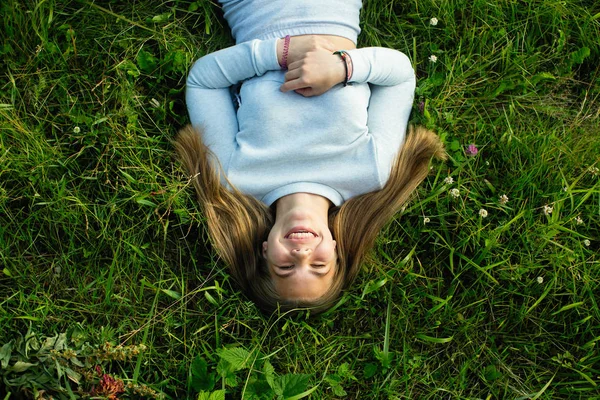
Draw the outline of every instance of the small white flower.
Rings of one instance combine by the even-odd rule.
[[[423,222],[425,224],[429,223],[430,222],[430,218],[426,217],[424,217]]]
[[[479,214],[482,218],[486,218],[488,215],[488,211],[482,208],[482,209],[479,210]]]
[[[508,196],[505,194],[504,194],[500,196],[499,201],[500,204],[503,205],[507,204],[509,200]]]
[[[432,17],[434,18],[431,18],[429,22],[431,24],[429,25],[436,26],[438,23],[438,19],[436,17]]]
[[[586,247],[589,247],[591,243],[590,240],[586,239],[583,241],[583,242]]]
[[[454,188],[449,191],[449,192],[452,197],[457,198],[460,196],[460,192],[459,189],[455,188]]]
[[[449,185],[450,184],[454,183],[454,179],[450,176],[449,176],[444,179],[444,183]]]
[[[76,134],[80,133],[80,131],[81,131],[79,126],[75,126],[73,129],[73,132]]]
[[[569,191],[568,190],[568,188],[566,185],[565,188],[564,186],[562,190],[565,192]]]
[[[160,105],[159,101],[154,98],[153,97],[150,101],[150,103],[153,107],[158,108],[160,107]]]
[[[598,175],[600,171],[599,168],[595,167],[589,167],[589,171],[592,175],[596,176]]]
[[[553,209],[554,208],[548,205],[544,205],[543,210],[544,215],[548,215],[552,214]]]
[[[433,55],[430,55],[429,58],[428,58],[431,63],[436,63],[437,61],[437,56]]]
[[[537,279],[536,279],[538,284],[542,284],[544,280],[543,277],[539,276],[538,275]]]
[[[584,223],[583,219],[579,216],[577,216],[576,218],[576,222],[579,226],[580,225]]]

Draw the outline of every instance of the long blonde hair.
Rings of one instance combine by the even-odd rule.
[[[189,125],[179,131],[174,145],[182,164],[189,174],[206,217],[210,237],[215,248],[230,268],[231,274],[249,298],[253,300],[261,309],[270,312],[278,308],[283,310],[299,307],[311,307],[314,313],[321,312],[331,307],[342,291],[354,281],[366,255],[373,245],[378,233],[394,215],[409,199],[412,193],[428,174],[430,158],[446,159],[446,153],[437,134],[422,127],[410,127],[404,144],[397,155],[388,180],[382,189],[351,198],[341,206],[329,210],[329,226],[337,245],[338,265],[331,286],[326,294],[312,302],[290,302],[279,297],[273,286],[265,260],[262,255],[262,242],[266,240],[274,221],[274,211],[253,197],[242,193],[232,186],[229,190],[220,183],[222,171],[218,166],[218,161],[202,141],[200,132]]]

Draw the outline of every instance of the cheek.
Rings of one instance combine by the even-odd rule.
[[[277,264],[284,264],[286,261],[286,255],[283,250],[281,246],[276,243],[271,243],[269,242],[267,250],[265,253],[266,259],[272,263]]]
[[[335,258],[336,256],[335,247],[332,242],[331,244],[327,243],[329,244],[323,244],[318,248],[316,253],[315,256],[325,260],[331,260]]]

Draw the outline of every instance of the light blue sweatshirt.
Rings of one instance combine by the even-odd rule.
[[[278,89],[284,81],[284,73],[278,63],[276,50],[277,38],[288,34],[298,34],[298,30],[281,28],[281,21],[302,27],[302,34],[334,34],[356,40],[356,36],[343,34],[350,31],[358,33],[358,13],[360,1],[255,1],[261,4],[277,3],[282,8],[270,7],[271,12],[254,13],[260,6],[252,7],[252,0],[222,2],[224,10],[236,39],[250,40],[205,56],[195,62],[187,79],[186,101],[192,125],[202,129],[204,143],[213,151],[229,182],[243,192],[251,195],[268,205],[288,194],[303,192],[321,195],[338,205],[354,196],[382,188],[388,178],[395,157],[403,142],[414,96],[415,78],[409,59],[399,51],[382,48],[365,48],[348,51],[355,66],[350,86],[337,85],[321,96],[304,97],[294,92],[283,93]],[[279,18],[273,15],[276,11],[291,8],[291,4],[307,4],[313,12],[310,17],[284,15]],[[354,4],[355,9],[344,23],[339,22],[341,13],[336,10],[345,3]],[[229,88],[242,81],[238,99],[238,109]],[[250,24],[247,30],[243,30],[244,23]],[[316,7],[323,2],[329,7]],[[274,31],[276,37],[268,38]],[[236,15],[233,5],[238,7]]]

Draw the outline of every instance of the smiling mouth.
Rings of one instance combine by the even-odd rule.
[[[313,231],[308,229],[302,228],[294,228],[283,237],[286,239],[310,239],[320,237]]]

